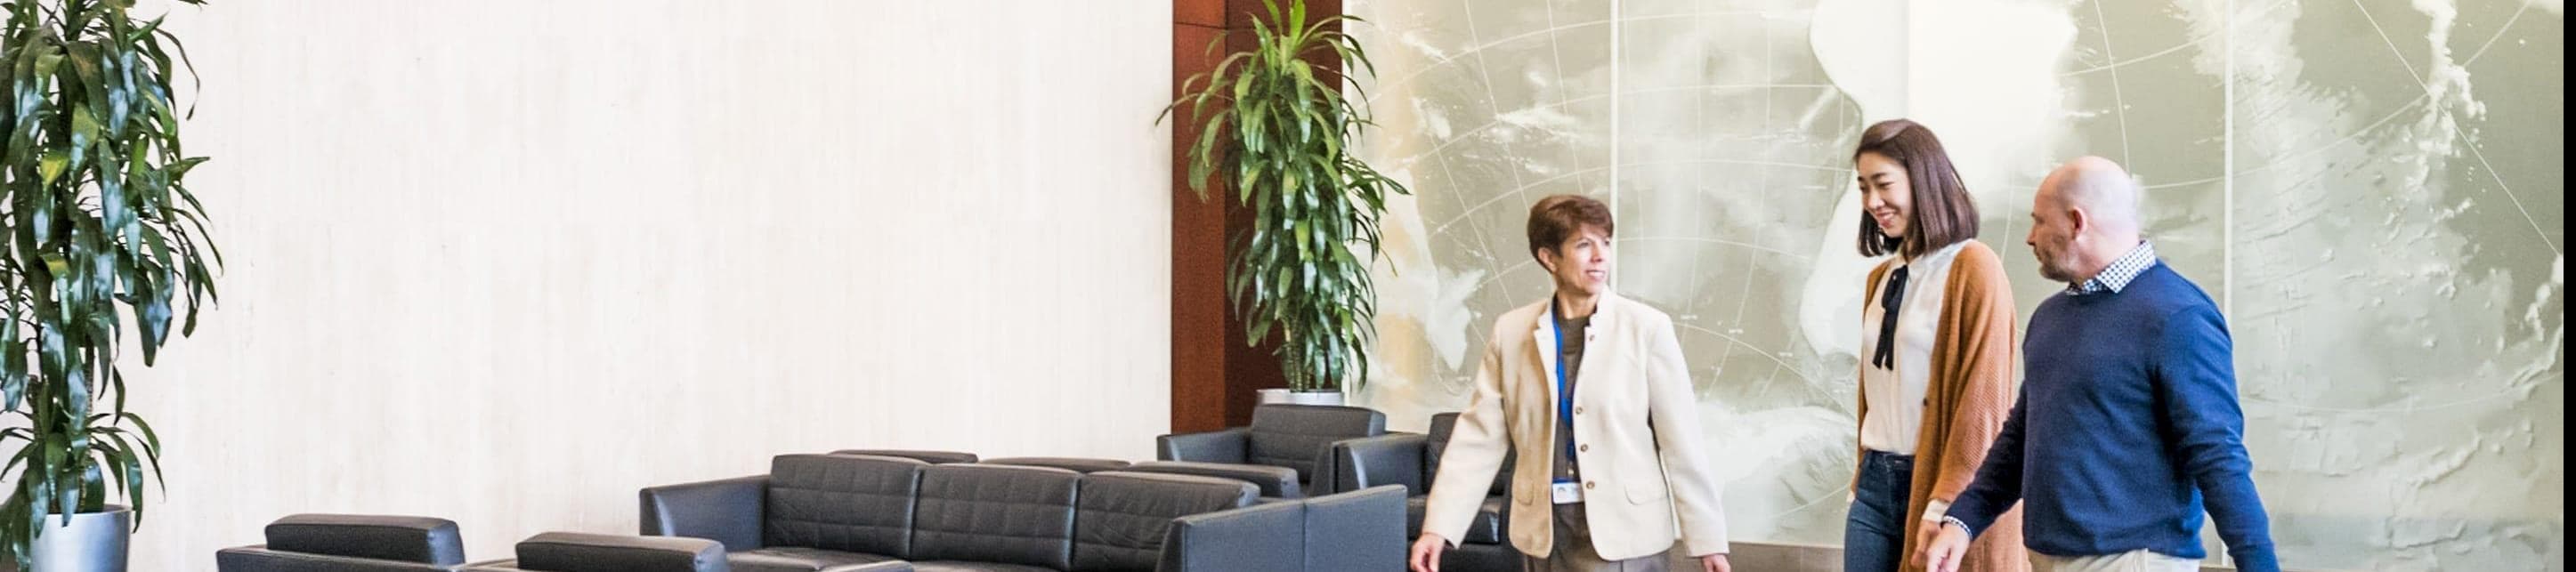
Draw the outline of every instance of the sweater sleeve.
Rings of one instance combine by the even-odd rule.
[[[2205,499],[2206,508],[2238,569],[2250,572],[2274,572],[2279,569],[2268,532],[2268,519],[2251,477],[2251,462],[2242,442],[2243,421],[2232,366],[2232,342],[2222,317],[2211,306],[2201,305],[2168,318],[2152,374],[2167,426],[2172,428],[2172,442],[2168,444]]]
[[[2022,497],[2023,466],[2022,445],[2029,393],[2026,384],[2019,393],[2001,431],[1997,434],[1974,479],[1950,506],[1946,516],[1958,519],[1967,526],[1972,536],[1982,532]]]
[[[1945,321],[1956,320],[1940,331],[1946,337],[1939,348],[1950,354],[1935,359],[1949,367],[1936,366],[1935,372],[1957,376],[1959,390],[1948,399],[1950,420],[1940,438],[1945,440],[1930,494],[1934,503],[1954,501],[1969,485],[2003,427],[2015,401],[2013,373],[2017,361],[2015,332],[2016,308],[2002,266],[1990,250],[1973,243],[1958,256],[1946,297]]]

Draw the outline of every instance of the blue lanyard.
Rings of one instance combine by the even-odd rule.
[[[1567,357],[1563,351],[1565,340],[1562,322],[1557,319],[1560,315],[1553,306],[1553,301],[1549,318],[1550,326],[1555,335],[1556,347],[1551,350],[1557,352],[1555,369],[1561,426],[1570,433],[1573,429],[1574,420],[1571,388],[1567,373]],[[1566,459],[1570,461],[1576,458],[1576,451],[1573,439],[1570,434],[1564,441]],[[1557,482],[1572,482],[1572,479],[1558,479]]]

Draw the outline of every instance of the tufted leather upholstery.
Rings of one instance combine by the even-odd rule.
[[[1257,498],[1258,488],[1241,481],[1211,477],[1110,471],[1090,474],[1083,480],[1076,515],[1073,569],[1077,571],[1151,570],[1157,564],[1168,527],[1174,518],[1250,506]]]
[[[1064,571],[1069,565],[1075,496],[1081,474],[1062,469],[995,465],[939,465],[922,471],[911,561],[961,560],[1038,566]]]
[[[829,550],[907,557],[913,538],[914,500],[921,472],[932,466],[909,458],[832,455],[780,455],[773,460],[764,514],[764,545],[813,547]]]
[[[1256,407],[1250,427],[1203,433],[1168,435],[1158,438],[1158,460],[1261,465],[1293,469],[1304,491],[1327,490],[1337,464],[1328,447],[1337,441],[1385,434],[1384,414],[1362,407],[1285,404],[1266,404]]]

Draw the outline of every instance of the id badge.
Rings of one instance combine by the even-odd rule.
[[[1555,482],[1552,486],[1552,494],[1553,504],[1570,504],[1582,502],[1583,491],[1580,483],[1572,482]]]

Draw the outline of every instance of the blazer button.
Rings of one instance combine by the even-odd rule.
[[[1578,445],[1578,452],[1588,452],[1588,444]]]
[[[1588,490],[1595,488],[1595,482],[1588,481],[1584,483],[1584,488]]]
[[[1573,408],[1573,412],[1578,415],[1584,413],[1584,407],[1578,405]]]

